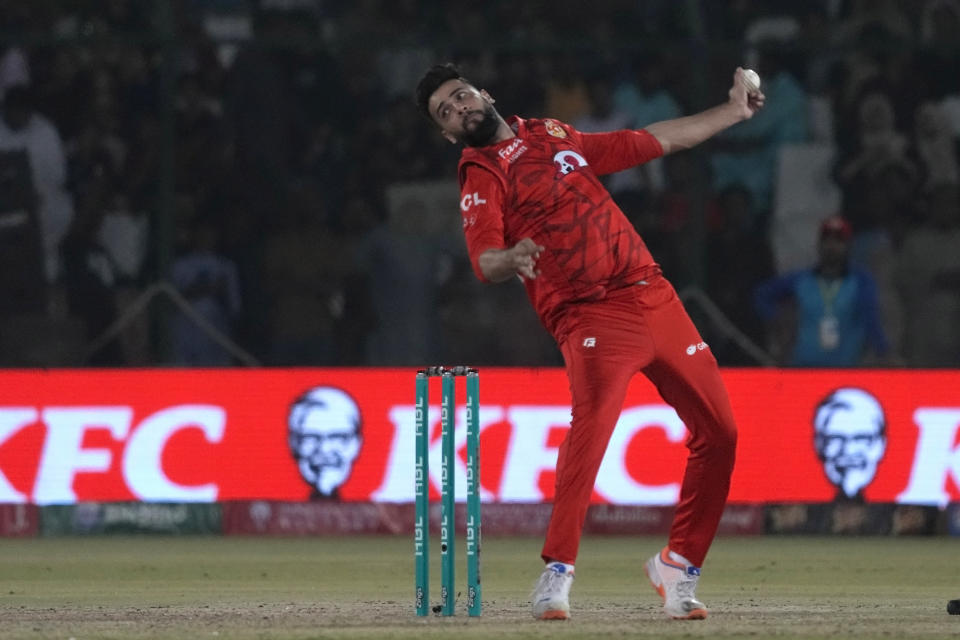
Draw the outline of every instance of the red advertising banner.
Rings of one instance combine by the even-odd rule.
[[[414,369],[194,370],[0,371],[0,503],[67,504],[84,501],[204,502],[242,500],[305,501],[316,499],[402,503],[413,500]],[[740,429],[737,463],[730,496],[733,503],[828,502],[841,495],[876,502],[940,505],[960,500],[960,371],[845,371],[725,370],[724,374]],[[557,450],[569,426],[568,384],[563,370],[489,368],[480,373],[481,489],[486,502],[535,503],[552,499]],[[640,375],[633,381],[597,480],[593,502],[600,504],[672,505],[677,499],[685,456],[686,427]],[[431,434],[430,491],[439,496],[439,383],[434,380],[430,405]],[[456,489],[462,500],[466,482],[463,384],[458,382]]]

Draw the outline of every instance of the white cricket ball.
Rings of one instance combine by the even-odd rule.
[[[759,75],[753,69],[745,69],[742,75],[743,81],[748,93],[754,93],[759,92],[761,83]]]

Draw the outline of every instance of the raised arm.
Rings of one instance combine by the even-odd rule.
[[[765,95],[759,91],[749,93],[743,79],[743,69],[738,67],[734,74],[733,84],[729,90],[727,102],[693,115],[650,124],[644,128],[657,139],[663,148],[664,155],[693,147],[737,123],[750,118],[764,105]]]

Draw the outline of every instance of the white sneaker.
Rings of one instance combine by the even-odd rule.
[[[531,595],[532,613],[534,618],[541,620],[564,620],[569,619],[569,594],[574,577],[574,572],[568,570],[564,563],[554,562],[548,564],[541,575]]]
[[[671,557],[668,548],[664,548],[661,552],[648,560],[644,566],[645,572],[654,588],[664,600],[664,613],[675,619],[706,619],[707,610],[704,604],[695,598],[695,591],[700,574],[700,569]]]

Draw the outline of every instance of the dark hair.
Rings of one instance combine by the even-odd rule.
[[[451,63],[433,65],[424,75],[419,82],[416,89],[416,103],[419,110],[427,119],[433,121],[429,109],[429,97],[444,83],[453,79],[458,79],[468,83],[470,82],[462,76],[457,66]]]

